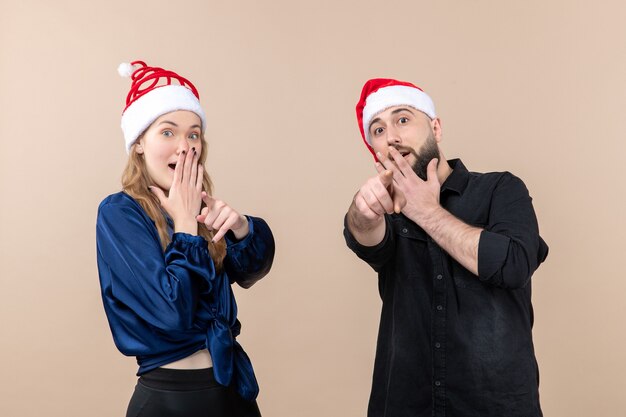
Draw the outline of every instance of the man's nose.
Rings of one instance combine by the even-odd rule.
[[[388,127],[387,132],[387,141],[389,145],[397,144],[401,144],[402,140],[402,139],[398,131],[398,130],[393,127]]]

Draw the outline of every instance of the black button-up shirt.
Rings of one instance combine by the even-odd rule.
[[[539,235],[537,221],[528,191],[521,180],[508,172],[484,174],[469,172],[459,159],[449,163],[453,171],[441,187],[440,203],[445,209],[468,224],[482,228],[478,252],[478,276],[473,275],[444,251],[417,225],[403,215],[386,215],[386,234],[378,245],[370,247],[360,245],[346,227],[343,232],[348,246],[378,272],[380,294],[383,302],[368,417],[444,417],[542,417],[538,393],[538,371],[532,340],[533,311],[531,301],[531,275],[547,256],[548,247]]]

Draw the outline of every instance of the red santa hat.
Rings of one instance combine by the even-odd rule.
[[[370,123],[374,117],[383,111],[393,106],[406,105],[414,108],[426,114],[432,119],[436,118],[434,104],[431,98],[420,88],[410,83],[391,79],[376,78],[368,80],[363,87],[360,99],[356,106],[356,113],[360,131],[364,142],[372,154],[375,156],[375,152],[371,145],[371,140],[369,132]]]
[[[205,114],[200,104],[198,91],[190,81],[172,71],[156,67],[149,67],[142,61],[135,61],[130,63],[123,63],[119,65],[118,70],[119,74],[124,77],[131,77],[132,84],[126,99],[126,106],[122,114],[121,125],[125,140],[127,152],[138,137],[161,115],[178,110],[187,110],[195,113],[200,117],[203,131],[206,126],[206,119]]]

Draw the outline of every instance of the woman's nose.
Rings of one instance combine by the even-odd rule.
[[[189,143],[186,139],[182,138],[184,139],[179,139],[178,143],[178,147],[177,152],[179,154],[184,151],[185,153],[189,151],[190,147]]]

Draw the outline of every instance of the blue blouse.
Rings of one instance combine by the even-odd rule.
[[[96,226],[97,260],[104,307],[116,346],[124,355],[136,356],[139,367],[138,376],[158,367],[186,357],[207,347],[212,357],[215,377],[220,384],[234,386],[242,397],[248,400],[256,399],[258,386],[250,360],[236,339],[241,327],[237,317],[237,307],[231,285],[234,281],[247,288],[267,274],[271,267],[275,249],[272,233],[265,220],[248,216],[250,231],[244,239],[236,241],[232,232],[226,234],[227,252],[221,273],[216,272],[204,238],[183,233],[173,233],[171,242],[163,253],[155,224],[137,202],[127,194],[120,192],[106,197],[99,206]]]

